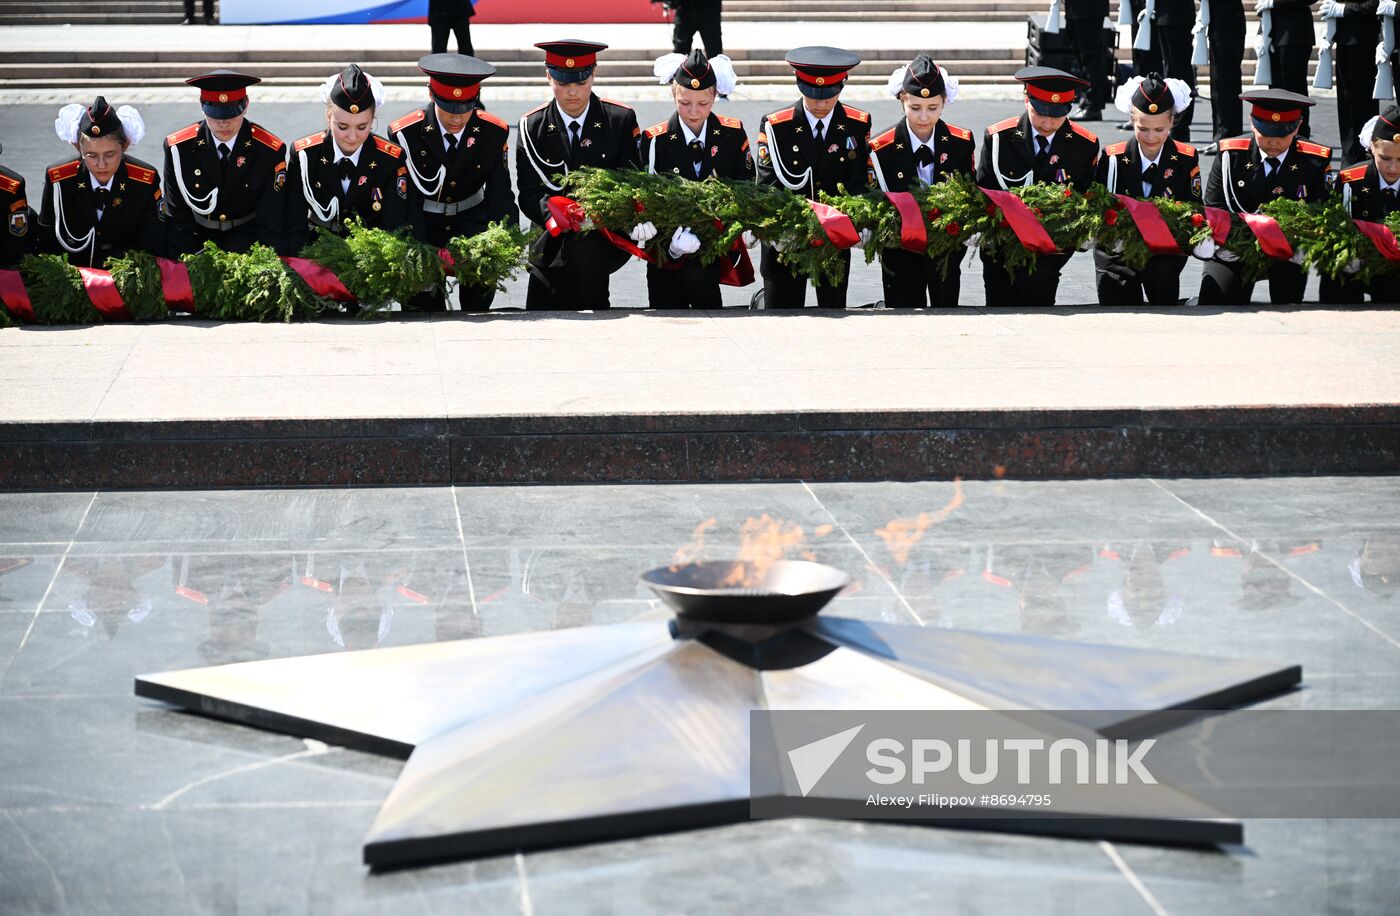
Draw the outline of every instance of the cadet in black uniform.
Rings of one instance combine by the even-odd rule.
[[[246,87],[261,82],[258,78],[227,70],[219,70],[185,81],[200,89],[200,102],[206,118],[166,136],[164,144],[164,201],[168,227],[167,249],[172,256],[198,251],[208,239],[225,251],[246,252],[256,241],[280,251],[284,249],[284,189],[286,182],[286,146],[280,138],[245,118],[248,102]]]
[[[498,220],[518,227],[519,215],[512,192],[508,155],[509,124],[485,110],[480,101],[481,84],[496,68],[477,58],[455,54],[433,54],[420,59],[419,66],[429,77],[430,105],[399,118],[390,125],[391,139],[403,148],[410,221],[416,238],[441,247],[451,238],[476,235]],[[463,311],[488,311],[495,296],[495,289],[458,285],[458,298]],[[445,308],[442,292],[433,290],[416,297],[409,307],[435,311]]]
[[[1090,84],[1074,117],[1081,120],[1097,120],[1101,118],[1103,110],[1109,99],[1110,75],[1107,63],[1107,51],[1104,40],[1104,22],[1109,10],[1108,0],[1065,0],[1069,34],[1081,67]]]
[[[640,127],[630,106],[596,97],[592,90],[597,53],[608,46],[601,43],[565,40],[536,44],[545,51],[545,65],[555,100],[526,113],[520,121],[516,151],[519,208],[530,220],[543,227],[550,218],[547,201],[562,189],[556,179],[577,167],[638,168]],[[543,234],[530,255],[527,310],[578,310],[610,308],[609,276],[628,262],[631,255],[611,244],[600,232],[563,233],[556,237]]]
[[[430,26],[431,52],[435,54],[447,52],[449,34],[455,35],[457,42],[457,53],[469,56],[475,54],[470,33],[470,20],[475,14],[473,0],[428,0],[428,22]]]
[[[1246,93],[1242,98],[1251,104],[1252,135],[1221,141],[1220,154],[1212,167],[1204,196],[1204,204],[1238,213],[1255,212],[1264,202],[1282,198],[1311,201],[1321,200],[1329,193],[1331,149],[1297,138],[1304,109],[1315,102],[1289,91],[1269,89]],[[1254,285],[1243,284],[1233,256],[1222,250],[1205,267],[1200,294],[1200,305],[1248,304]],[[1308,276],[1297,263],[1275,261],[1268,273],[1271,303],[1301,303]]]
[[[1336,19],[1333,84],[1336,88],[1342,164],[1365,162],[1370,155],[1357,138],[1362,126],[1377,114],[1379,107],[1372,94],[1376,75],[1375,50],[1380,37],[1380,20],[1377,15],[1377,0],[1323,0],[1320,13],[1324,21]]]
[[[1067,117],[1078,91],[1088,83],[1062,71],[1044,67],[1028,67],[1018,71],[1014,77],[1025,85],[1024,113],[988,126],[980,150],[976,178],[981,187],[1004,190],[1040,182],[1067,184],[1082,192],[1087,190],[1094,176],[1100,154],[1097,136]],[[1035,273],[1017,271],[1014,275],[982,249],[987,306],[1053,306],[1062,269],[1072,254],[1041,255]]]
[[[1341,170],[1339,177],[1344,201],[1353,219],[1383,223],[1388,216],[1400,210],[1400,107],[1390,106],[1383,114],[1373,117],[1363,128],[1360,139],[1370,154],[1369,161]],[[1361,303],[1369,291],[1373,301],[1392,303],[1400,301],[1400,285],[1392,280],[1374,279],[1368,287],[1360,282],[1337,282],[1322,277],[1320,301],[1330,304]]]
[[[893,72],[887,88],[903,105],[904,119],[870,141],[869,167],[872,179],[882,192],[898,192],[944,180],[949,175],[973,176],[975,144],[971,131],[942,120],[943,108],[957,96],[958,82],[926,54],[921,54],[909,64]],[[897,247],[880,251],[885,306],[890,308],[959,306],[961,249],[946,258],[946,279],[942,272],[945,265],[928,257],[925,252],[913,252]]]
[[[320,227],[342,236],[347,232],[346,223],[357,218],[369,227],[396,231],[408,224],[408,181],[401,148],[373,133],[373,125],[383,99],[383,87],[353,63],[322,85],[322,98],[326,105],[326,129],[294,141],[289,157],[286,225],[287,254],[297,255],[312,238],[313,228]]]
[[[1313,48],[1316,41],[1311,5],[1314,0],[1255,0],[1256,13],[1272,11],[1270,43],[1272,78],[1270,88],[1280,89],[1307,96],[1309,87],[1308,71]],[[1310,136],[1309,115],[1304,109],[1299,134],[1303,139]]]
[[[1242,108],[1239,98],[1242,88],[1242,71],[1245,41],[1246,22],[1242,0],[1200,0],[1209,4],[1210,19],[1207,28],[1212,110],[1212,142],[1206,151],[1213,153],[1219,141],[1237,136],[1243,132]]]
[[[745,129],[740,119],[713,114],[712,109],[718,95],[730,95],[736,83],[731,62],[722,55],[712,61],[698,49],[684,59],[672,54],[657,61],[658,74],[675,65],[669,80],[677,110],[668,120],[655,125],[642,133],[640,156],[650,174],[674,174],[685,180],[704,180],[711,177],[751,181],[756,173]],[[696,255],[700,246],[699,238],[687,227],[678,227],[666,248],[670,260],[647,266],[648,301],[652,308],[720,308],[722,304],[719,286],[724,267],[720,260],[706,267]],[[655,237],[656,227],[650,221],[633,228],[632,239],[641,245]]]
[[[1191,62],[1193,50],[1192,29],[1195,22],[1196,0],[1156,0],[1155,7],[1156,16],[1153,28],[1154,41],[1160,49],[1163,67],[1160,73],[1169,79],[1179,80],[1189,87],[1193,97],[1195,89],[1195,69]],[[1188,104],[1186,108],[1178,113],[1171,134],[1174,139],[1189,143],[1195,104]]]
[[[12,269],[18,266],[19,261],[30,251],[32,212],[28,204],[25,180],[20,174],[0,164],[0,204],[6,223],[0,235],[0,269]]]
[[[673,0],[670,4],[674,10],[673,41],[673,53],[690,54],[694,35],[699,32],[706,55],[712,58],[723,54],[723,45],[721,33],[722,0]]]
[[[1158,197],[1200,203],[1201,183],[1198,156],[1193,146],[1171,138],[1174,119],[1191,105],[1191,89],[1185,82],[1154,74],[1134,78],[1118,91],[1118,108],[1129,112],[1134,130],[1134,138],[1104,147],[1095,178],[1113,193],[1144,199]],[[1176,305],[1179,301],[1179,277],[1186,264],[1186,256],[1154,255],[1144,268],[1135,273],[1126,267],[1116,253],[1096,247],[1094,251],[1098,300],[1101,305],[1140,305],[1144,299],[1151,305]]]
[[[844,105],[838,100],[849,71],[860,63],[860,56],[845,50],[821,46],[799,48],[789,52],[785,60],[794,70],[802,101],[769,114],[761,120],[757,139],[759,183],[787,188],[812,200],[821,192],[859,194],[866,189],[870,114]],[[763,244],[760,266],[764,287],[759,294],[766,309],[804,308],[807,280],[783,266],[773,245]],[[850,251],[841,252],[847,271],[838,285],[816,285],[817,306],[821,308],[845,308],[849,276]]]
[[[1163,66],[1160,43],[1154,29],[1155,15],[1151,17],[1145,16],[1147,0],[1131,0],[1131,20],[1130,24],[1131,52],[1134,74],[1141,75],[1151,72],[1162,72]],[[1145,49],[1137,49],[1140,30],[1145,27],[1149,30]]]
[[[130,249],[164,255],[164,225],[161,219],[161,190],[157,171],[148,164],[126,155],[126,150],[144,136],[145,126],[137,110],[127,105],[116,111],[100,95],[91,106],[69,104],[60,111],[55,127],[60,139],[73,145],[79,155],[66,157],[47,169],[35,247],[44,253],[65,254],[74,266],[103,268],[110,257],[123,257]]]

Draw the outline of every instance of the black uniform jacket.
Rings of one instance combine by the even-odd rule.
[[[1093,180],[1099,157],[1098,137],[1086,128],[1067,119],[1054,136],[1047,161],[1038,171],[1035,167],[1033,133],[1028,114],[1023,113],[1019,118],[1009,118],[991,125],[986,130],[979,155],[976,180],[981,187],[1000,190],[1003,186],[998,179],[998,172],[1008,189],[1020,184],[1028,173],[1033,175],[1033,182],[1071,184],[1080,192],[1086,191]]]
[[[358,217],[367,227],[395,231],[408,224],[408,181],[401,148],[374,134],[362,146],[348,189],[342,190],[343,182],[336,164],[336,150],[330,130],[300,138],[293,144],[289,159],[286,199],[287,224],[286,228],[287,254],[296,255],[311,241],[315,227],[321,226],[339,235],[346,234],[345,222]],[[336,201],[335,216],[322,223],[311,204],[312,200],[324,212]]]
[[[639,147],[640,130],[634,111],[628,105],[592,96],[583,119],[580,146],[576,160],[570,160],[568,131],[555,103],[551,101],[525,114],[520,121],[516,157],[519,209],[533,222],[543,226],[548,219],[547,199],[559,193],[546,183],[581,166],[612,168],[635,168],[640,166]]]
[[[1314,28],[1312,4],[1313,0],[1275,0],[1271,15],[1271,42],[1275,47],[1290,46],[1312,48],[1316,39]]]
[[[1328,193],[1331,180],[1330,165],[1331,148],[1295,138],[1283,160],[1282,173],[1266,178],[1262,155],[1251,136],[1226,139],[1219,144],[1219,154],[1211,170],[1204,195],[1204,204],[1240,212],[1253,212],[1266,201],[1282,198],[1313,201],[1322,200]],[[1224,183],[1230,181],[1228,193]]]
[[[759,182],[766,185],[780,186],[814,199],[822,192],[837,194],[841,185],[851,194],[860,194],[866,188],[868,151],[871,122],[869,113],[837,102],[832,112],[821,149],[817,147],[803,103],[799,101],[795,105],[765,115],[760,124],[757,142],[757,173]]]
[[[918,164],[913,150],[918,144],[911,136],[907,123],[904,119],[871,140],[869,160],[870,182],[884,191],[904,191],[919,183]],[[975,142],[970,130],[940,120],[935,126],[933,135],[934,167],[933,182],[941,181],[945,175],[955,174],[974,175]]]
[[[31,227],[32,215],[27,201],[25,181],[23,177],[9,168],[0,165],[0,203],[6,223],[0,234],[0,269],[11,269],[17,266],[24,255],[29,252],[32,238]]]
[[[740,119],[712,114],[707,119],[699,173],[695,171],[693,153],[686,141],[679,114],[673,114],[669,120],[648,128],[641,137],[640,157],[644,168],[659,174],[674,174],[690,180],[702,180],[711,176],[729,179],[752,179],[756,173],[746,131]]]
[[[1198,0],[1156,0],[1154,7],[1154,21],[1157,25],[1165,27],[1185,28],[1189,29],[1194,25]]]
[[[246,251],[255,241],[282,251],[285,215],[283,194],[286,178],[285,144],[274,134],[246,119],[233,141],[226,175],[222,175],[214,137],[203,120],[166,136],[164,144],[164,199],[168,225],[168,249],[173,256],[198,250],[207,238],[226,251]],[[194,209],[208,209],[214,191],[213,207],[203,216]],[[180,163],[178,174],[175,163],[177,151]]]
[[[165,253],[164,226],[161,216],[161,191],[158,172],[149,164],[124,155],[113,177],[101,218],[97,216],[98,199],[93,187],[91,175],[78,157],[62,160],[47,169],[35,246],[41,253],[66,254],[74,266],[103,268],[108,258],[124,256],[129,250],[142,250],[158,256]],[[60,233],[67,246],[76,247],[83,243],[79,251],[69,251],[60,240]],[[61,201],[63,218],[60,222],[56,201]]]
[[[1202,190],[1198,153],[1194,147],[1184,142],[1168,139],[1158,159],[1158,176],[1149,194],[1144,194],[1142,178],[1143,161],[1137,140],[1135,138],[1106,146],[1100,159],[1095,181],[1108,186],[1110,167],[1114,173],[1111,192],[1137,197],[1163,197],[1174,200],[1200,202]]]
[[[1400,209],[1400,194],[1389,199],[1382,193],[1380,176],[1376,164],[1372,161],[1341,170],[1340,175],[1344,196],[1348,198],[1352,218],[1374,222],[1383,222],[1386,217]]]
[[[422,238],[425,223],[433,227],[432,237],[473,235],[485,229],[489,223],[502,220],[517,226],[520,218],[512,191],[507,149],[510,126],[502,119],[478,107],[464,127],[453,160],[449,164],[442,129],[432,105],[401,117],[390,125],[391,140],[403,147],[409,220],[417,237]]]

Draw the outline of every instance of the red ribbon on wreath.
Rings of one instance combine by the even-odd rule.
[[[808,199],[808,204],[817,218],[830,243],[837,248],[846,249],[854,247],[860,240],[860,236],[850,218],[840,210],[829,205]]]
[[[90,301],[104,319],[130,320],[131,316],[116,287],[109,271],[84,267],[77,267],[82,283]]]
[[[1387,260],[1393,262],[1400,261],[1400,247],[1393,232],[1385,225],[1381,223],[1355,219],[1354,222],[1359,231],[1370,239],[1379,253]]]
[[[1294,250],[1275,219],[1264,214],[1252,213],[1241,213],[1240,215],[1255,236],[1263,252],[1273,258],[1284,260],[1290,259],[1294,255]]]
[[[927,233],[921,209],[913,195],[908,192],[886,192],[887,197],[900,216],[901,248],[916,253],[926,253],[928,244]]]
[[[169,308],[174,311],[196,312],[196,306],[187,266],[182,262],[164,258],[156,258],[161,275],[162,292]]]
[[[1114,194],[1129,213],[1150,252],[1156,255],[1180,255],[1184,254],[1157,206],[1149,200],[1139,200],[1123,194]]]
[[[1049,255],[1058,253],[1058,248],[1048,232],[1020,198],[1009,192],[983,188],[983,193],[1000,209],[1013,232],[1024,247],[1038,255]]]
[[[33,321],[35,317],[33,307],[21,274],[16,270],[0,270],[0,299],[11,314],[22,321]]]
[[[1219,246],[1225,246],[1232,222],[1230,212],[1224,209],[1206,206],[1204,210],[1205,218],[1210,228],[1214,242]]]
[[[282,260],[307,283],[308,287],[317,295],[338,302],[350,302],[356,299],[334,272],[312,260],[296,257],[283,257]]]

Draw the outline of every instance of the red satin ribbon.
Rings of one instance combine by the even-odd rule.
[[[1005,216],[1008,224],[1023,246],[1036,254],[1047,255],[1058,253],[1058,248],[1045,228],[1018,197],[1006,191],[987,189],[982,189],[984,194],[999,208]]]
[[[163,258],[156,258],[161,274],[162,292],[169,308],[173,311],[195,312],[197,309],[189,276],[187,266],[181,262]]]
[[[725,257],[721,259],[721,265],[720,284],[738,287],[747,286],[755,281],[755,272],[748,252],[740,239],[736,239]]]
[[[1129,213],[1149,250],[1156,255],[1184,255],[1182,251],[1159,209],[1149,200],[1139,200],[1123,194],[1115,194],[1117,198]]]
[[[546,228],[551,236],[557,236],[564,232],[576,231],[583,225],[586,215],[581,205],[569,198],[561,196],[551,196],[546,203],[550,216],[546,223]]]
[[[1213,240],[1219,246],[1224,246],[1227,240],[1231,224],[1231,216],[1229,211],[1219,208],[1205,207],[1204,212],[1206,220],[1211,230]]]
[[[860,240],[860,236],[849,217],[838,209],[816,201],[808,200],[809,205],[816,216],[823,230],[833,246],[843,249],[853,248]]]
[[[887,197],[898,212],[901,220],[901,247],[906,250],[921,254],[927,251],[928,242],[926,229],[921,209],[912,194],[908,192],[886,192]]]
[[[116,287],[109,271],[84,267],[77,267],[85,290],[95,309],[106,319],[129,320],[131,316]]]
[[[1357,219],[1354,222],[1359,231],[1371,240],[1379,253],[1388,261],[1400,261],[1400,247],[1393,232],[1384,224]]]
[[[283,261],[302,278],[316,295],[329,298],[334,301],[345,302],[356,301],[354,297],[334,272],[308,259],[293,257],[283,257]]]
[[[1263,252],[1273,258],[1286,260],[1293,256],[1294,250],[1274,218],[1263,214],[1253,213],[1240,213],[1241,217],[1254,234]]]
[[[35,317],[32,304],[30,300],[20,272],[16,270],[0,270],[0,299],[11,314],[22,321],[33,321]]]

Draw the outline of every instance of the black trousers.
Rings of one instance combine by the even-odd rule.
[[[675,8],[673,30],[673,52],[683,54],[690,54],[694,35],[699,32],[706,56],[711,57],[724,53],[721,32],[722,0],[685,0]]]
[[[896,248],[881,251],[884,303],[887,308],[956,308],[959,303],[961,272],[960,268],[961,252],[955,252],[947,259],[947,276],[942,275],[942,262],[931,259],[925,255]]]
[[[1212,260],[1205,265],[1199,299],[1199,305],[1247,305],[1251,301],[1254,285],[1241,282],[1241,268],[1236,264]],[[1271,304],[1295,304],[1303,301],[1308,275],[1300,266],[1287,262],[1277,262],[1269,270],[1267,275]]]
[[[1212,137],[1216,140],[1237,136],[1243,133],[1242,104],[1240,100],[1245,39],[1245,16],[1242,3],[1231,0],[1214,0],[1211,4],[1211,22],[1208,27],[1208,39],[1213,126]]]
[[[424,214],[424,242],[431,245],[445,246],[450,238],[457,236],[471,236],[481,231],[485,228],[480,222],[466,223],[457,223],[440,215]],[[457,295],[459,306],[463,312],[480,312],[489,311],[496,295],[496,289],[464,285],[459,283]],[[407,311],[446,311],[445,289],[436,287],[418,294],[408,303],[403,304]]]
[[[613,245],[597,232],[566,233],[556,238],[542,236],[540,247],[532,251],[526,302],[526,310],[598,310],[610,308],[610,275],[630,260],[630,255]]]
[[[1363,303],[1368,293],[1373,303],[1395,304],[1400,301],[1400,288],[1392,281],[1374,280],[1369,284],[1359,281],[1348,281],[1338,282],[1322,276],[1319,286],[1319,301],[1324,304],[1334,305],[1357,304]]]
[[[203,15],[206,20],[212,20],[214,13],[214,0],[202,0],[202,9]],[[195,5],[194,0],[184,0],[184,19],[194,20],[195,12]]]
[[[1087,94],[1086,107],[1090,109],[1102,109],[1109,101],[1110,76],[1107,65],[1107,52],[1104,41],[1103,17],[1073,17],[1068,20],[1069,35],[1080,63],[1090,82],[1090,87]]]
[[[1010,272],[999,262],[992,260],[985,249],[981,252],[983,268],[986,305],[990,307],[1054,307],[1062,270],[1072,255],[1064,254],[1038,256],[1037,269],[1033,272],[1022,269]]]
[[[431,47],[432,53],[443,53],[447,51],[449,35],[455,35],[457,46],[457,53],[465,55],[474,55],[470,29],[470,19],[465,17],[455,20],[432,23],[430,27],[431,33]]]
[[[698,258],[689,258],[679,262],[674,269],[652,264],[647,265],[646,276],[649,307],[656,309],[717,309],[722,307],[720,284],[721,264],[717,262],[708,266],[701,263]]]
[[[807,278],[795,274],[779,261],[778,253],[767,243],[761,246],[760,271],[763,281],[765,308],[770,309],[799,309],[805,307]],[[845,309],[847,302],[847,293],[851,257],[850,250],[840,252],[847,268],[840,283],[836,285],[814,284],[818,308]]]
[[[1337,91],[1338,116],[1341,141],[1341,165],[1348,165],[1368,160],[1371,154],[1361,146],[1358,133],[1367,120],[1379,114],[1379,104],[1372,96],[1376,72],[1374,61],[1374,49],[1360,46],[1338,46],[1335,50],[1335,84]]]
[[[1114,254],[1095,248],[1094,255],[1098,300],[1100,305],[1127,306],[1142,305],[1145,299],[1149,305],[1165,306],[1176,305],[1180,303],[1179,280],[1186,263],[1185,256],[1153,256],[1141,271],[1133,272]]]
[[[1288,90],[1305,96],[1309,94],[1308,68],[1312,55],[1312,47],[1289,45],[1271,47],[1271,60],[1273,81],[1269,88]],[[1299,137],[1306,138],[1311,136],[1310,129],[1309,108],[1303,107]]]
[[[1153,26],[1150,45],[1146,51],[1139,51],[1134,48],[1131,53],[1135,75],[1145,76],[1152,72],[1162,73],[1164,69],[1161,52],[1161,44],[1157,29]],[[1137,16],[1145,8],[1145,0],[1131,0],[1131,8],[1133,19],[1131,26],[1131,40],[1135,45],[1139,29]]]
[[[1190,142],[1196,84],[1195,69],[1191,63],[1193,43],[1190,27],[1154,27],[1154,42],[1160,48],[1164,67],[1164,76],[1183,80],[1192,89],[1193,101],[1178,117],[1172,131],[1172,138],[1185,142]]]

